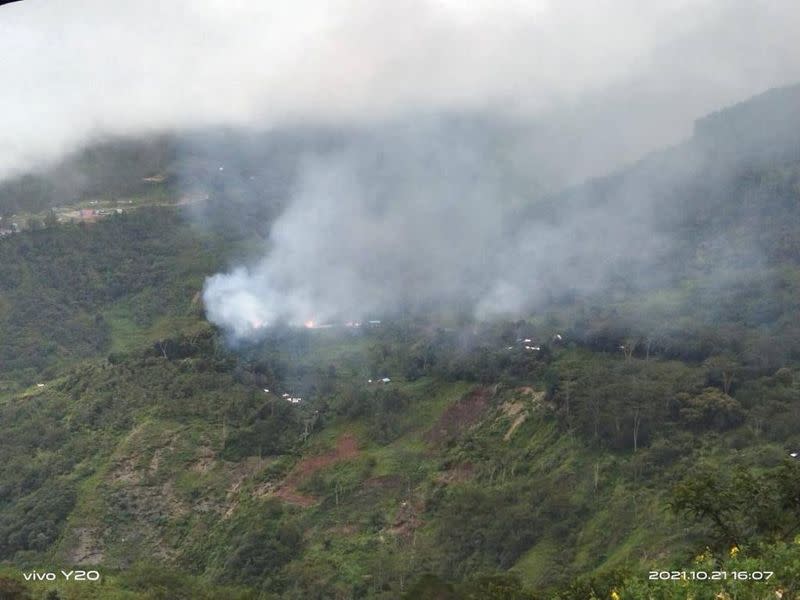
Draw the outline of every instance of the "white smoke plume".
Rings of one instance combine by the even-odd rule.
[[[554,290],[591,285],[608,270],[585,257],[626,256],[636,239],[622,224],[627,214],[584,214],[565,229],[540,225],[519,231],[518,211],[535,196],[534,183],[550,189],[603,173],[656,148],[688,137],[694,118],[768,88],[800,80],[800,6],[795,0],[681,0],[674,2],[547,0],[506,2],[439,0],[298,0],[293,2],[233,0],[146,0],[135,2],[27,0],[0,8],[0,80],[4,81],[0,115],[0,178],[56,158],[102,134],[129,134],[220,125],[265,129],[322,124],[360,131],[350,143],[329,152],[310,151],[300,168],[289,207],[274,224],[262,256],[208,280],[204,294],[210,318],[240,335],[273,321],[339,318],[448,303],[482,314],[517,310]],[[454,131],[440,115],[482,115],[500,140]],[[641,255],[646,256],[662,243],[655,234],[642,240]],[[648,223],[647,209],[631,202],[637,220]]]
[[[525,165],[508,164],[510,148],[490,125],[481,128],[457,119],[422,118],[409,122],[393,122],[350,136],[344,144],[307,156],[300,167],[288,208],[273,224],[265,255],[249,264],[207,280],[204,297],[209,318],[240,337],[257,336],[264,324],[344,321],[419,311],[457,311],[479,317],[514,314],[567,290],[595,289],[608,278],[609,265],[636,247],[640,262],[659,249],[661,242],[653,232],[650,193],[644,182],[611,210],[601,206],[564,219],[557,211],[550,220],[532,220],[525,215],[535,199],[524,176]]]

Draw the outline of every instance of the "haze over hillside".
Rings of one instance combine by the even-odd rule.
[[[40,210],[102,191],[121,196],[152,192],[152,178],[164,178],[164,190],[192,202],[225,188],[228,216],[270,235],[264,257],[244,259],[208,283],[205,298],[212,319],[243,337],[253,333],[253,323],[357,318],[443,304],[478,316],[515,315],[569,290],[588,291],[604,285],[633,235],[640,243],[640,269],[673,240],[660,238],[647,220],[649,181],[629,193],[643,198],[589,217],[565,219],[562,229],[533,223],[521,231],[517,210],[565,186],[619,167],[649,151],[687,138],[697,116],[775,85],[800,80],[800,57],[790,50],[800,34],[796,4],[787,0],[761,5],[696,0],[663,6],[620,2],[589,8],[582,3],[482,4],[472,6],[416,1],[404,6],[343,0],[331,6],[309,1],[287,7],[241,3],[144,3],[112,9],[97,0],[81,0],[64,8],[31,1],[6,7],[0,16],[3,80],[14,81],[0,125],[0,176],[18,175],[2,185],[7,221],[26,194]],[[118,134],[152,139],[116,152],[80,149],[83,145]],[[42,180],[19,177],[19,169],[71,156]],[[198,205],[194,217],[208,226],[211,216]],[[131,161],[141,172],[125,171]]]
[[[21,205],[46,207],[110,194],[111,198],[154,193],[191,201],[190,218],[208,228],[222,224],[257,231],[265,238],[266,257],[253,253],[228,266],[235,269],[207,281],[205,299],[210,319],[242,338],[263,334],[254,324],[361,319],[434,309],[482,317],[519,317],[558,298],[598,294],[617,284],[644,290],[684,278],[694,259],[677,219],[692,219],[681,195],[690,187],[719,185],[746,161],[788,161],[798,152],[797,112],[800,85],[775,90],[698,120],[692,139],[642,160],[622,176],[609,176],[555,195],[537,179],[536,165],[519,157],[519,133],[510,124],[466,115],[395,121],[367,127],[313,127],[254,132],[212,129],[143,139],[113,140],[81,151],[42,175],[13,178],[0,187],[0,207],[8,214]],[[762,249],[739,242],[736,250],[744,265],[763,261]],[[711,274],[723,276],[725,261]],[[719,244],[715,238],[692,243]],[[712,172],[715,184],[702,181]]]
[[[25,0],[0,7],[0,441],[0,600],[425,600],[799,600],[800,596],[800,37],[800,4],[791,0],[642,2],[365,0],[106,2]]]
[[[645,4],[624,0],[588,6],[583,2],[436,2],[417,0],[403,3],[338,0],[332,4],[308,0],[291,4],[179,0],[168,4],[154,0],[113,6],[100,0],[79,0],[61,5],[29,0],[5,6],[0,14],[0,78],[8,83],[0,120],[0,176],[60,156],[98,136],[224,125],[273,128],[296,124],[359,125],[434,113],[479,113],[491,119],[508,119],[525,134],[516,142],[520,156],[549,182],[573,182],[587,175],[599,175],[646,152],[686,137],[696,117],[761,91],[800,79],[800,59],[795,49],[800,30],[796,3],[789,0],[746,2],[703,0]]]
[[[733,593],[746,600],[800,593],[794,536],[800,527],[800,463],[790,458],[800,445],[800,202],[800,136],[797,129],[799,88],[795,86],[769,92],[698,121],[696,136],[619,171],[553,195],[527,194],[524,182],[489,175],[513,173],[466,150],[497,148],[485,129],[454,120],[430,120],[456,144],[419,156],[404,145],[403,128],[246,135],[230,132],[196,132],[188,151],[177,151],[180,139],[106,142],[73,158],[108,178],[78,182],[78,202],[116,202],[129,195],[134,203],[91,222],[55,220],[0,238],[0,455],[0,584],[11,590],[89,599],[100,589],[75,582],[27,582],[22,575],[69,565],[98,572],[108,599],[175,597],[210,599],[329,598],[501,598],[577,600],[594,597],[683,599]],[[456,231],[461,208],[482,207],[486,194],[499,201],[481,209],[486,223],[503,229],[495,240],[473,225],[484,256],[507,246],[518,258],[511,281],[532,304],[519,316],[475,320],[473,303],[405,312],[356,327],[258,329],[263,336],[233,347],[199,299],[206,277],[265,254],[294,261],[293,240],[273,233],[296,221],[300,244],[334,233],[319,262],[342,258],[335,237],[351,231],[353,247],[370,243],[383,263],[405,257],[394,271],[380,268],[375,281],[402,299],[404,288],[446,294],[462,267],[459,237],[438,237],[422,222],[415,243],[392,250],[379,226],[349,227],[362,213],[408,236],[399,207],[410,207],[409,221],[437,205],[387,202],[393,198],[425,198],[432,183]],[[311,173],[358,174],[356,191],[335,196],[342,216],[310,211],[301,185]],[[647,575],[689,568],[772,574],[769,581],[657,581]],[[427,259],[447,283],[396,281],[401,266],[415,275]],[[331,261],[369,282],[369,255]],[[450,173],[470,173],[474,186],[454,186]],[[29,175],[22,190],[39,190],[48,177]],[[209,195],[198,204],[178,201],[189,190]],[[389,292],[379,306],[400,304]],[[477,281],[464,277],[464,292]]]
[[[716,243],[713,239],[686,240],[682,223],[693,219],[694,208],[684,203],[685,190],[706,185],[709,172],[719,186],[733,176],[744,160],[783,161],[794,159],[800,150],[797,122],[800,86],[773,91],[749,102],[699,121],[696,138],[644,160],[623,175],[595,181],[546,201],[505,160],[504,142],[456,121],[397,123],[359,135],[332,149],[314,152],[298,171],[288,207],[273,224],[265,257],[208,280],[204,295],[210,319],[240,337],[258,336],[264,323],[363,319],[369,315],[394,315],[447,306],[477,317],[502,316],[518,318],[558,297],[604,293],[613,285],[642,290],[683,278],[694,257],[686,244]],[[761,261],[762,249],[731,240],[743,265]],[[718,256],[718,275],[732,264]]]

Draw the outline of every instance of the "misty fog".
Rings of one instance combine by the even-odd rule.
[[[593,3],[540,0],[533,2],[468,2],[416,0],[401,3],[357,0],[278,2],[221,1],[125,2],[79,0],[63,3],[29,0],[4,6],[0,15],[0,75],[4,82],[0,115],[0,175],[37,165],[101,134],[137,134],[148,131],[219,124],[275,126],[301,122],[356,123],[428,112],[473,111],[518,118],[530,129],[533,156],[541,168],[561,178],[603,173],[611,167],[688,135],[694,118],[768,88],[800,79],[800,20],[796,3],[790,0],[747,2],[712,0],[647,3],[619,0]]]
[[[719,0],[643,3],[620,0],[590,4],[579,2],[371,2],[361,1],[266,3],[236,1],[112,3],[88,0],[59,4],[30,0],[0,8],[0,74],[5,82],[0,119],[0,178],[38,167],[99,137],[215,127],[291,131],[311,124],[337,127],[348,132],[335,144],[305,144],[292,166],[286,208],[273,224],[261,254],[209,278],[203,291],[209,318],[238,335],[251,335],[264,323],[358,318],[447,305],[476,316],[517,315],[561,293],[595,290],[616,276],[640,280],[652,265],[668,256],[675,241],[661,231],[654,213],[658,173],[629,184],[614,204],[588,204],[568,218],[550,208],[550,217],[529,218],[530,207],[570,185],[614,170],[650,152],[690,137],[694,118],[767,89],[800,80],[800,8],[794,1],[728,2]],[[262,203],[261,180],[240,185],[253,193],[247,202]]]

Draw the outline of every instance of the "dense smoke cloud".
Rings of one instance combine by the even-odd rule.
[[[517,160],[517,140],[506,124],[469,117],[431,117],[389,122],[340,135],[336,143],[315,144],[313,135],[294,172],[289,205],[272,226],[265,254],[250,264],[208,279],[204,297],[209,317],[239,338],[258,337],[266,324],[345,321],[399,314],[457,314],[481,319],[500,316],[516,318],[570,300],[608,303],[701,277],[706,290],[724,291],[738,280],[743,269],[763,270],[769,261],[757,234],[770,209],[749,197],[742,170],[793,159],[800,150],[800,85],[775,90],[700,120],[690,141],[654,154],[619,173],[554,194],[538,195],[526,176],[530,166]],[[657,304],[637,308],[629,317],[642,322],[667,319]],[[755,237],[737,233],[734,240],[722,224],[732,218],[745,220]],[[708,314],[714,313],[714,302],[708,302]]]
[[[636,247],[635,262],[649,262],[653,253],[664,250],[666,242],[653,232],[652,198],[647,179],[634,181],[612,206],[583,207],[579,212],[556,204],[538,205],[525,174],[525,165],[515,165],[513,136],[504,137],[502,127],[470,119],[430,118],[388,123],[349,135],[345,141],[327,150],[307,153],[298,170],[288,207],[273,225],[265,256],[207,280],[204,298],[210,319],[226,327],[238,337],[258,336],[263,325],[286,321],[293,324],[339,322],[412,312],[449,310],[481,318],[503,315],[511,317],[567,291],[595,290],[606,284],[614,268]],[[531,207],[543,206],[538,218],[530,218]],[[624,271],[629,277],[635,268],[628,264]]]
[[[800,79],[800,7],[792,0],[749,2],[702,0],[656,3],[621,0],[587,3],[578,1],[494,2],[349,0],[278,2],[223,0],[119,3],[91,0],[56,3],[28,0],[0,9],[0,75],[5,83],[0,116],[0,177],[60,155],[96,136],[212,126],[289,130],[311,124],[354,131],[347,142],[325,151],[308,150],[297,170],[288,207],[274,224],[263,256],[209,279],[204,292],[210,318],[242,336],[261,323],[350,317],[450,303],[482,316],[519,311],[558,291],[598,285],[634,244],[642,261],[667,243],[654,234],[645,185],[612,213],[585,210],[567,225],[541,222],[523,227],[517,215],[543,189],[552,190],[619,166],[655,148],[686,138],[696,117],[771,87]],[[479,120],[478,128],[463,127],[460,118]]]
[[[240,335],[252,330],[254,324],[287,320],[298,324],[308,320],[353,319],[440,303],[469,302],[488,282],[485,277],[496,267],[498,242],[503,236],[506,209],[523,190],[515,190],[491,136],[486,131],[447,120],[427,119],[391,124],[352,136],[342,145],[325,152],[308,155],[301,166],[290,205],[272,227],[269,253],[250,267],[214,277],[207,283],[205,299],[211,319],[228,324]]]

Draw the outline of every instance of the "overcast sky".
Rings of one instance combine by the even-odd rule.
[[[475,110],[528,120],[542,119],[566,134],[559,140],[574,160],[591,164],[599,158],[591,136],[613,138],[600,154],[602,167],[687,135],[696,116],[766,89],[800,79],[800,4],[795,0],[675,0],[658,2],[551,0],[298,0],[288,1],[202,0],[27,0],[0,7],[0,176],[62,152],[98,133],[124,133],[189,125],[223,123],[272,125],[301,120],[356,121],[443,110]]]

